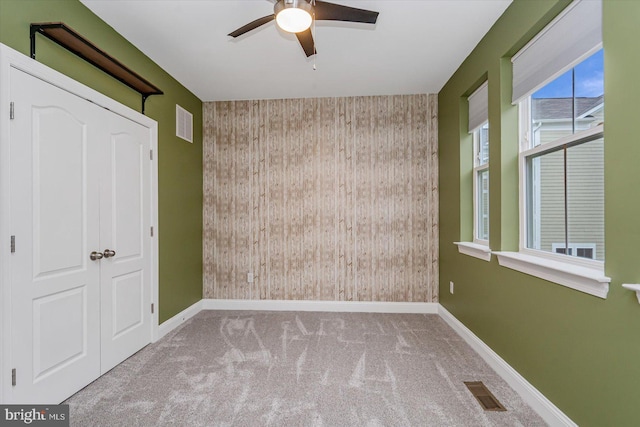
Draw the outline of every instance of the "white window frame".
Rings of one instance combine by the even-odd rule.
[[[600,270],[604,270],[604,262],[590,259],[580,258],[534,249],[527,247],[528,226],[527,207],[528,192],[526,163],[529,157],[556,150],[561,147],[581,141],[588,141],[604,136],[604,125],[600,124],[592,128],[577,132],[552,142],[530,148],[531,122],[530,115],[530,96],[519,103],[520,150],[519,157],[519,218],[520,222],[519,243],[519,252],[533,256],[549,258],[557,261]],[[533,208],[534,221],[536,221],[539,229],[540,214],[539,206]],[[539,188],[535,187],[533,191],[540,192]]]
[[[573,142],[594,139],[603,133],[604,126],[601,124],[591,129],[581,131],[553,142],[531,148],[529,142],[531,137],[530,102],[530,95],[568,70],[574,67],[602,47],[602,0],[575,0],[512,58],[513,70],[512,101],[514,105],[519,103],[519,142],[520,146],[519,165],[520,242],[518,252],[494,252],[497,256],[500,265],[509,268],[602,298],[607,298],[611,278],[604,276],[604,263],[600,261],[590,260],[526,248],[527,229],[526,206],[526,158]]]
[[[528,248],[526,242],[528,231],[526,206],[527,196],[526,167],[527,158],[536,155],[579,141],[588,141],[604,136],[604,125],[600,124],[592,128],[584,130],[548,143],[530,148],[529,142],[531,137],[530,96],[519,102],[519,127],[520,131],[519,140],[520,147],[519,160],[519,215],[520,225],[519,252],[493,252],[498,258],[498,262],[502,266],[534,276],[592,295],[606,299],[609,289],[610,278],[604,275],[604,262],[600,261],[576,257]],[[537,218],[539,222],[539,212]]]
[[[472,136],[473,140],[473,167],[472,172],[473,176],[472,180],[473,206],[473,231],[472,242],[454,242],[460,253],[490,262],[492,252],[489,246],[489,240],[477,239],[478,222],[477,179],[478,173],[485,170],[489,171],[489,162],[483,165],[478,165],[480,148],[479,142],[480,130],[482,127],[488,124],[488,81],[484,81],[468,98],[469,106],[469,132]]]

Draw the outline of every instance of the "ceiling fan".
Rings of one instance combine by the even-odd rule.
[[[318,0],[276,0],[274,7],[274,13],[255,20],[230,33],[229,36],[235,38],[274,20],[282,30],[295,34],[307,57],[317,53],[310,27],[313,20],[329,20],[375,24],[379,13],[372,11],[345,6]]]

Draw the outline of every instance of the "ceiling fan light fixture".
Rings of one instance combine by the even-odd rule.
[[[305,0],[279,0],[274,7],[277,25],[283,30],[292,33],[298,33],[306,30],[311,26],[312,20],[312,6]]]

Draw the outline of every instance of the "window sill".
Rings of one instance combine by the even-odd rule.
[[[498,258],[498,262],[502,266],[553,282],[579,291],[605,299],[608,293],[610,278],[605,276],[603,271],[599,269],[580,266],[536,256],[514,252],[494,252]]]
[[[460,253],[487,261],[490,261],[492,252],[488,246],[470,242],[454,242],[454,244],[458,246],[459,253]]]

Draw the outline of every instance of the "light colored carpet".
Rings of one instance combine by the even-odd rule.
[[[543,421],[438,315],[346,313],[203,311],[158,342],[148,346],[69,399],[72,426],[470,426],[543,426]],[[464,385],[463,381],[482,381],[506,408],[506,412],[485,412]]]

